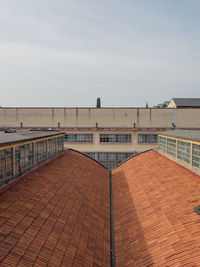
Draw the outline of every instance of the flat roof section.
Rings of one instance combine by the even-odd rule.
[[[130,159],[121,165],[112,172],[113,195],[114,209],[116,266],[187,266],[200,266],[200,217],[194,212],[194,208],[200,204],[200,199],[199,195],[200,189],[200,177],[164,157],[152,150],[134,157]]]
[[[168,131],[160,132],[159,135],[162,135],[170,137],[180,138],[190,140],[196,141],[200,141],[200,130],[171,130],[173,131]]]
[[[45,137],[49,137],[54,136],[60,134],[64,134],[63,132],[53,131],[18,131],[11,133],[10,131],[9,133],[2,131],[0,131],[0,145],[13,143],[17,142],[30,140]]]
[[[40,170],[25,181],[12,188],[0,196],[0,261],[3,266],[60,266],[110,266],[110,213],[109,190],[109,171],[96,162],[80,153],[69,150],[61,157],[48,166]]]

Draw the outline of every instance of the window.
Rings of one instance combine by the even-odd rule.
[[[179,160],[180,159],[187,163],[190,163],[191,159],[190,156],[191,158],[191,144],[188,142],[180,141],[178,140],[177,156]]]
[[[10,149],[5,149],[0,151],[0,179],[7,178],[12,176],[12,172],[13,168],[12,163],[13,162],[12,159],[12,150]]]
[[[111,170],[112,169],[120,163],[128,158],[134,154],[135,153],[131,153],[115,152],[99,152],[97,156],[98,161],[106,167]]]
[[[56,138],[50,138],[52,139],[48,139],[48,156],[49,158],[53,156],[57,153],[56,150]]]
[[[200,168],[200,145],[194,144],[192,146],[192,155],[193,153],[192,158],[192,165],[198,168]]]
[[[93,158],[100,162],[100,163],[106,167],[111,170],[112,169],[118,165],[120,163],[136,153],[132,152],[134,153],[115,152],[85,152],[86,155],[88,155]]]
[[[20,147],[19,146],[15,148],[15,174],[18,174],[20,171]]]
[[[176,141],[177,140],[173,139],[168,138],[167,141],[167,154],[169,154],[175,157],[176,157]]]
[[[37,164],[43,161],[47,158],[47,142],[45,139],[44,141],[40,141],[35,143],[35,163]]]
[[[11,147],[10,149],[6,149],[6,177],[11,177],[12,175],[13,170],[12,161],[13,163],[12,156],[12,152]]]
[[[162,152],[166,152],[166,138],[164,137],[159,136],[159,150],[164,151]]]
[[[64,150],[64,136],[61,136],[57,138],[58,144],[58,152],[60,152]]]
[[[156,134],[138,134],[138,143],[156,143],[158,142],[158,138]]]
[[[65,134],[64,141],[68,143],[92,143],[93,141],[93,134]]]
[[[20,172],[22,172],[28,169],[33,166],[33,144],[31,143],[32,144],[28,144],[20,146],[19,147],[19,166]]]
[[[86,152],[83,154],[85,154],[90,157],[94,159],[96,159],[95,154],[95,152]]]
[[[28,144],[16,147],[15,150],[15,174],[21,173],[22,172],[32,167],[33,165],[33,143],[29,144]]]
[[[100,143],[130,143],[131,141],[131,134],[100,134]]]
[[[34,143],[30,143],[6,149],[0,150],[0,180],[5,178],[9,178],[13,176],[18,176],[27,171],[33,168],[34,160],[35,155],[35,163],[36,165],[43,161],[47,159],[47,140],[42,140]],[[60,136],[58,137],[54,137],[48,140],[48,156],[51,157],[64,149],[64,136]],[[6,180],[2,182],[8,182]],[[13,161],[14,158],[14,163]]]

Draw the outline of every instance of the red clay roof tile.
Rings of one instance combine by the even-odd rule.
[[[121,165],[113,171],[114,220],[115,228],[116,262],[118,266],[200,266],[200,217],[193,212],[194,207],[200,204],[200,179],[195,175],[170,161],[154,151],[148,151],[129,160]]]
[[[50,165],[40,170],[27,180],[14,187],[0,196],[0,261],[3,266],[45,266],[55,266],[109,266],[110,260],[110,229],[109,188],[109,172],[96,162],[77,152],[72,151],[68,151],[63,157],[58,159]]]
[[[75,151],[69,151],[61,158],[36,173],[29,179],[19,184],[0,196],[0,259],[2,266],[47,266],[105,266],[109,266],[110,260],[110,234],[109,172],[94,161]],[[116,260],[118,266],[200,266],[200,217],[193,212],[193,208],[200,203],[199,193],[200,181],[195,175],[153,151],[149,151],[127,161],[113,171],[113,186]]]

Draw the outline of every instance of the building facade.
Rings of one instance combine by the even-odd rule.
[[[0,108],[0,127],[4,128],[25,129],[30,129],[32,128],[62,130],[65,134],[65,148],[71,148],[85,153],[102,162],[108,161],[118,163],[122,161],[131,155],[152,148],[156,148],[157,144],[157,136],[161,131],[170,130],[175,128],[192,129],[200,129],[200,108],[180,108],[176,109],[172,108]]]
[[[0,132],[0,188],[4,186],[14,179],[16,179],[21,176],[25,173],[33,169],[39,165],[52,158],[64,150],[64,133],[59,132],[55,131],[19,131],[17,132]]]
[[[182,130],[176,130],[174,131],[168,131],[160,133],[158,139],[158,149],[159,153],[160,153],[172,160],[189,169],[198,174],[200,174],[200,131]]]

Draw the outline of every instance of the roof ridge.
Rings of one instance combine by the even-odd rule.
[[[86,157],[87,158],[88,158],[93,161],[94,161],[105,169],[109,171],[110,173],[110,170],[98,161],[95,159],[86,154],[75,149],[69,148],[66,150],[70,150],[78,153]]]
[[[112,171],[116,169],[123,164],[135,157],[147,152],[152,151],[153,151],[157,152],[153,149],[149,149],[144,151],[138,153],[138,154],[133,155],[129,157],[120,163],[114,168],[113,167]]]

